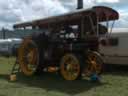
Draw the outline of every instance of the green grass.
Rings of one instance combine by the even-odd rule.
[[[14,58],[10,58],[9,60],[6,58],[0,57],[0,96],[127,96],[128,94],[128,70],[117,70],[106,72],[102,75],[101,82],[101,83],[92,82],[88,80],[84,80],[68,81],[63,80],[60,75],[51,73],[52,74],[43,74],[40,76],[35,76],[27,77],[20,73],[16,75],[18,80],[14,82],[9,81],[9,75],[11,71],[12,66],[15,60]]]

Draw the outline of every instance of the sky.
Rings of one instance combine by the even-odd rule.
[[[3,27],[7,28],[12,29],[13,24],[21,22],[23,22],[38,19],[61,14],[66,13],[71,11],[76,10],[77,4],[77,0],[0,0],[0,30]],[[84,0],[84,9],[89,8],[91,8],[93,6],[102,5],[110,7],[116,9],[120,14],[120,19],[115,23],[115,27],[128,28],[128,10],[127,3],[128,5],[128,0]]]

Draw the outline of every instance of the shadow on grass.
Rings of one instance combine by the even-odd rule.
[[[110,64],[106,64],[105,67],[104,74],[108,74],[122,76],[128,76],[128,65],[120,65]]]
[[[48,91],[54,91],[65,93],[71,95],[73,95],[83,92],[90,90],[92,88],[94,88],[98,86],[102,86],[104,84],[102,83],[97,82],[93,82],[86,80],[79,80],[71,81],[67,81],[63,79],[62,78],[60,75],[56,74],[50,74],[46,73],[45,75],[37,76],[35,76],[27,77],[20,73],[18,74],[17,75],[18,80],[15,82],[14,83],[22,84],[26,86],[35,87],[44,89]],[[8,80],[8,76],[6,75],[3,75],[1,76],[0,77],[1,80],[3,78]]]
[[[101,86],[105,86],[103,85],[108,84],[107,82],[105,83],[92,82],[88,80],[79,80],[71,81],[67,81],[63,79],[62,78],[60,75],[51,73],[46,73],[39,76],[35,76],[27,77],[20,73],[18,74],[17,75],[17,79],[19,79],[15,82],[13,83],[21,84],[27,86],[39,88],[41,88],[48,91],[53,91],[65,93],[71,95],[80,94],[78,93],[85,92],[92,89],[93,88],[94,88]],[[128,66],[110,65],[108,66],[107,67],[107,71],[106,69],[103,75],[105,74],[109,74],[115,76],[113,75],[128,76]],[[9,79],[9,75],[4,74],[0,74],[0,79],[10,80]]]
[[[7,74],[0,74],[0,80],[2,79],[6,80],[9,80],[9,75]]]
[[[39,76],[25,77],[24,75],[20,74],[18,75],[18,79],[17,83],[24,84],[27,86],[37,87],[40,88],[44,89],[48,91],[57,91],[72,95],[78,94],[82,92],[85,92],[92,89],[93,88],[101,86],[105,86],[104,85],[109,83],[105,82],[105,83],[100,82],[102,83],[96,82],[92,82],[88,80],[82,80],[68,81],[64,80],[60,75],[56,74],[48,73],[46,73]],[[114,76],[114,75],[127,76],[128,76],[128,66],[123,66],[111,65],[110,68],[113,69],[108,71],[106,70],[105,74],[110,74]]]

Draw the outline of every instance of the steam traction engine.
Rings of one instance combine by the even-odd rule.
[[[14,25],[14,28],[18,30],[24,30],[31,27],[33,29],[42,30],[42,32],[40,33],[36,32],[32,35],[24,39],[18,51],[18,61],[20,65],[20,67],[22,71],[25,75],[31,75],[35,73],[41,73],[45,69],[50,72],[59,71],[62,76],[64,79],[69,80],[74,80],[78,78],[82,73],[85,76],[89,77],[93,74],[97,74],[98,75],[100,74],[102,70],[102,66],[103,62],[99,53],[98,52],[99,40],[99,36],[105,34],[107,31],[107,27],[101,24],[101,22],[107,22],[109,21],[118,19],[118,13],[114,10],[110,8],[102,6],[97,6],[86,10],[79,10],[71,13],[65,14],[59,16],[55,16],[44,19],[37,20]]]

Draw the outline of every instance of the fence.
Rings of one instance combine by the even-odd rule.
[[[13,38],[22,38],[30,35],[36,33],[40,33],[43,31],[41,30],[37,29],[39,30],[35,29],[31,29],[21,30],[16,29],[18,30],[14,30],[12,31],[8,30],[0,31],[0,39]]]

